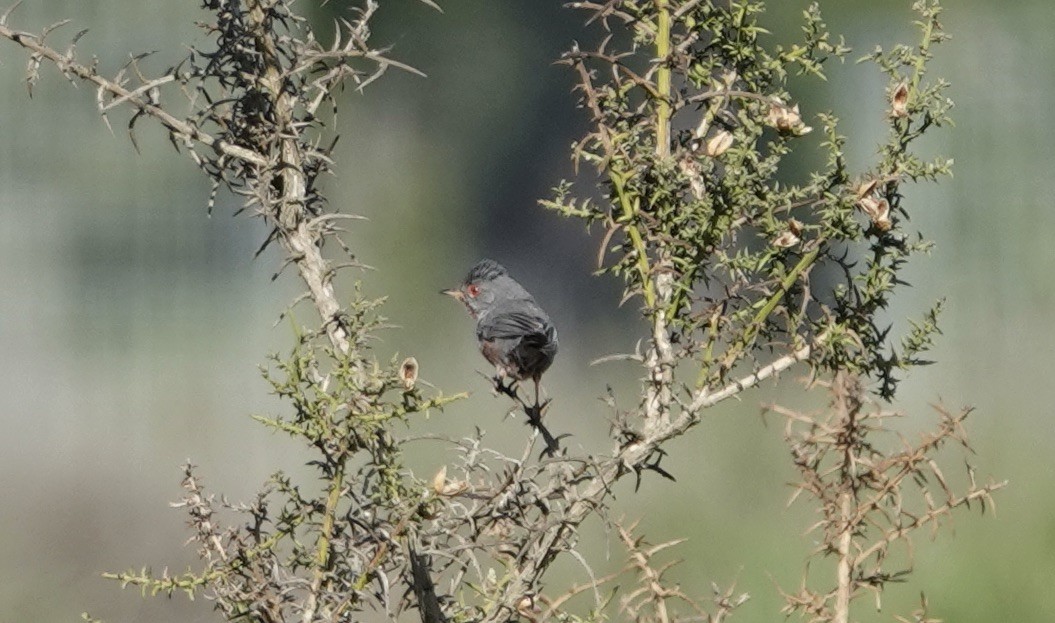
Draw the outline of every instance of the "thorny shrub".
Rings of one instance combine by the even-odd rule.
[[[643,381],[631,408],[615,407],[627,388],[612,393],[611,454],[537,457],[529,445],[521,456],[503,456],[479,438],[446,441],[456,450],[454,461],[431,476],[414,475],[401,460],[407,436],[393,425],[461,398],[424,389],[414,358],[379,360],[368,344],[383,322],[376,302],[354,293],[349,304],[334,291],[334,273],[357,262],[340,238],[342,220],[319,192],[319,177],[331,170],[337,96],[348,82],[361,89],[391,68],[414,71],[371,43],[369,23],[379,4],[367,0],[338,22],[333,42],[323,45],[292,0],[203,0],[207,40],[155,78],[142,73],[138,55],[111,77],[76,55],[80,32],[61,50],[46,43],[63,22],[33,34],[10,27],[11,10],[0,17],[0,35],[29,52],[27,81],[31,89],[42,65],[53,65],[71,81],[92,84],[104,120],[117,108],[130,110],[129,133],[145,118],[161,124],[178,150],[192,158],[217,191],[232,192],[271,229],[264,246],[278,244],[307,289],[302,298],[321,318],[315,329],[298,327],[291,354],[273,359],[264,376],[288,406],[286,413],[258,420],[310,447],[321,486],[276,473],[252,502],[233,503],[208,493],[192,465],[185,466],[183,499],[202,567],[180,575],[135,570],[108,575],[150,593],[204,595],[228,621],[353,621],[366,612],[398,613],[416,607],[423,621],[593,621],[626,617],[641,621],[724,621],[748,596],[714,586],[711,609],[663,579],[669,564],[655,559],[676,541],[651,546],[628,525],[614,528],[629,554],[624,569],[598,578],[577,547],[579,527],[590,516],[607,517],[613,482],[626,476],[670,475],[659,465],[667,441],[692,429],[707,409],[801,363],[833,395],[830,410],[817,414],[770,406],[787,420],[786,438],[801,479],[795,489],[817,503],[822,556],[835,559],[836,577],[786,594],[786,611],[813,621],[848,622],[853,601],[903,577],[905,569],[888,570],[888,552],[918,528],[938,526],[953,509],[974,502],[985,506],[1002,483],[971,484],[958,494],[932,456],[950,440],[966,445],[962,414],[943,411],[936,431],[897,450],[879,444],[900,377],[922,360],[937,330],[938,303],[899,338],[882,317],[908,258],[930,248],[910,227],[905,185],[946,176],[950,160],[926,160],[914,150],[921,136],[950,122],[946,84],[927,73],[934,48],[944,40],[937,0],[915,2],[919,42],[875,51],[862,59],[886,76],[887,134],[870,169],[848,170],[839,120],[830,112],[803,110],[791,85],[825,78],[825,67],[852,51],[827,29],[816,3],[804,12],[799,43],[774,47],[760,23],[761,0],[611,0],[573,3],[602,41],[590,50],[574,47],[560,60],[573,70],[590,130],[571,150],[584,182],[562,182],[543,206],[605,230],[597,264],[625,281],[625,299],[639,302],[648,335],[640,351],[624,356],[642,366]],[[566,588],[545,583],[545,572],[560,555],[572,556],[590,570],[590,581]],[[825,166],[797,180],[787,172],[789,160],[819,149]],[[614,600],[606,587],[626,574],[637,583]],[[322,252],[327,242],[349,259],[336,263]],[[575,606],[579,594],[595,595],[591,607]]]

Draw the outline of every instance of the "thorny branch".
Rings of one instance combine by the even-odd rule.
[[[875,596],[877,607],[884,584],[902,580],[911,568],[912,534],[929,526],[933,537],[941,523],[949,520],[954,510],[976,504],[982,512],[994,506],[993,493],[1008,483],[992,480],[983,484],[976,482],[973,468],[968,465],[966,490],[958,494],[937,464],[934,454],[947,444],[954,443],[971,452],[963,424],[971,409],[953,413],[935,406],[940,419],[937,429],[922,435],[916,444],[901,438],[898,452],[883,449],[884,437],[894,436],[886,422],[900,414],[885,411],[866,395],[858,378],[842,372],[830,383],[825,383],[832,397],[828,413],[819,416],[772,405],[767,410],[786,418],[785,435],[801,479],[795,486],[792,502],[804,493],[816,501],[821,518],[810,530],[822,534],[822,544],[815,555],[835,557],[836,577],[831,588],[811,589],[805,580],[797,593],[785,593],[785,614],[800,614],[811,621],[841,623],[850,621],[851,604],[865,593]],[[888,567],[896,564],[890,550],[897,545],[903,546],[910,559],[906,567],[889,572]]]
[[[397,445],[384,430],[386,422],[440,407],[462,396],[425,398],[409,378],[366,357],[368,335],[380,327],[372,301],[341,302],[332,284],[336,272],[357,262],[334,263],[323,254],[327,241],[347,251],[337,222],[348,217],[328,211],[317,183],[330,169],[334,122],[319,115],[320,106],[335,99],[348,79],[362,88],[392,67],[417,72],[368,44],[368,22],[379,6],[368,0],[347,19],[339,18],[332,43],[323,47],[288,0],[203,0],[213,20],[203,23],[208,43],[190,49],[186,57],[159,76],[147,77],[138,55],[112,77],[103,74],[96,58],[84,63],[75,54],[82,30],[62,53],[46,42],[65,21],[34,34],[9,27],[14,6],[0,17],[0,35],[30,52],[27,81],[31,94],[42,64],[51,63],[71,82],[84,81],[96,87],[96,103],[105,123],[118,107],[132,111],[128,127],[134,145],[137,122],[153,118],[166,130],[173,145],[191,158],[213,183],[213,194],[224,189],[244,199],[243,208],[264,219],[272,230],[261,249],[276,241],[307,287],[306,296],[321,317],[320,331],[300,334],[291,360],[275,360],[284,378],[268,376],[277,394],[291,400],[298,410],[293,418],[258,418],[264,423],[308,442],[320,455],[315,462],[324,483],[321,492],[307,495],[280,473],[253,505],[222,505],[226,510],[248,517],[244,527],[220,529],[211,498],[203,492],[189,465],[186,470],[184,507],[188,509],[205,570],[176,577],[131,571],[111,577],[153,592],[204,592],[229,617],[264,621],[342,619],[363,608],[371,595],[386,607],[391,602],[386,575],[395,571],[410,577],[402,541],[408,511],[392,502],[403,496]],[[366,455],[365,466],[351,469],[351,458]],[[276,517],[269,510],[275,495],[283,509]],[[368,488],[356,494],[349,483]]]
[[[31,51],[29,87],[38,79],[37,68],[45,59],[55,65],[69,80],[83,80],[98,87],[97,104],[104,119],[114,107],[125,103],[136,111],[128,127],[131,134],[139,117],[150,117],[165,127],[174,146],[187,149],[188,154],[213,181],[216,188],[223,186],[246,198],[246,204],[274,228],[268,242],[278,240],[304,281],[330,341],[339,352],[347,354],[352,347],[339,302],[331,283],[336,270],[322,254],[323,242],[337,233],[333,215],[326,215],[314,184],[329,167],[329,147],[320,147],[321,134],[310,134],[320,125],[314,114],[321,102],[332,98],[347,77],[364,84],[392,66],[405,67],[366,45],[367,21],[377,7],[370,1],[356,22],[341,21],[342,29],[331,47],[324,48],[312,39],[277,42],[278,29],[304,20],[290,11],[285,1],[250,0],[245,3],[227,1],[204,3],[219,10],[217,22],[209,27],[222,43],[215,51],[192,49],[189,57],[158,78],[148,80],[139,72],[136,58],[131,63],[140,84],[129,89],[132,79],[124,68],[111,79],[101,74],[96,60],[86,64],[77,61],[75,40],[64,53],[47,45],[44,39],[62,24],[50,26],[39,35],[9,28],[8,21],[17,4],[0,17],[0,35]],[[161,86],[178,85],[189,98],[190,112],[180,119],[162,99]],[[351,66],[358,59],[374,64],[372,76]]]

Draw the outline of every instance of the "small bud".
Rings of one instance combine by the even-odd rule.
[[[411,390],[414,386],[418,377],[419,366],[417,360],[413,357],[408,357],[402,363],[399,372],[399,376],[406,390]]]
[[[890,115],[895,118],[902,118],[908,116],[908,110],[907,106],[909,91],[907,82],[903,81],[893,90],[891,97],[891,108]]]
[[[792,218],[788,220],[788,225],[789,229],[793,234],[800,237],[803,229],[803,224],[796,219]]]
[[[726,87],[730,87],[737,81],[739,77],[737,71],[728,71],[721,76],[722,81]]]
[[[705,148],[706,155],[713,158],[721,155],[731,147],[734,139],[732,134],[724,130],[720,131],[707,141]]]
[[[700,123],[698,124],[693,133],[693,139],[690,144],[690,149],[694,152],[699,150],[702,144],[702,139],[708,132],[710,120],[708,116],[704,115],[701,119]]]

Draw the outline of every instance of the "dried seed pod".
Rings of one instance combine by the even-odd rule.
[[[878,187],[879,181],[878,179],[869,179],[861,182],[857,188],[856,195],[859,198],[863,198],[873,194]]]
[[[873,196],[867,196],[858,201],[858,205],[872,221],[876,228],[884,232],[889,230],[892,225],[889,202],[885,199],[878,199]]]
[[[708,140],[705,146],[704,153],[710,157],[718,157],[726,151],[732,146],[734,139],[732,134],[723,130],[715,134],[712,138]]]
[[[796,234],[790,230],[786,230],[779,235],[773,241],[773,245],[779,248],[789,248],[801,242],[801,238]]]
[[[535,597],[532,595],[524,595],[517,603],[516,609],[519,614],[529,621],[537,621],[538,617],[542,610],[537,606]]]
[[[446,485],[447,466],[443,465],[435,474],[432,480],[432,488],[435,493],[442,495],[444,489]]]
[[[409,390],[413,389],[418,377],[419,367],[417,360],[413,357],[408,357],[401,364],[399,372],[399,376],[405,389]]]
[[[679,161],[679,167],[681,171],[689,180],[693,196],[698,200],[703,199],[706,195],[706,185],[698,163],[692,156],[686,156]]]
[[[459,494],[469,489],[468,483],[464,481],[452,480],[447,480],[447,468],[445,464],[437,472],[434,476],[431,483],[432,488],[435,494],[442,496],[451,496]]]
[[[909,116],[907,104],[908,100],[909,90],[907,82],[903,81],[893,89],[891,96],[891,108],[890,115],[895,118],[901,118]]]
[[[447,482],[440,494],[444,496],[452,496],[460,494],[468,490],[470,485],[464,481],[456,481]]]
[[[797,136],[801,136],[812,131],[812,127],[806,125],[802,122],[798,104],[790,107],[779,101],[772,102],[766,121],[767,124],[775,128],[783,134],[789,134]]]

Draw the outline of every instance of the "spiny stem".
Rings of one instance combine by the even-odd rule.
[[[738,342],[739,346],[735,348],[730,348],[722,363],[723,368],[731,368],[740,355],[752,342],[769,316],[804,271],[814,264],[819,254],[822,245],[818,243],[817,247],[805,254],[780,283],[777,289],[756,314]],[[711,370],[705,366],[700,371],[697,381],[697,387],[701,389],[707,382]]]
[[[314,618],[318,605],[318,599],[328,570],[333,530],[337,509],[343,487],[344,473],[345,466],[342,452],[331,482],[324,511],[323,520],[316,546],[316,557],[312,581],[302,619],[303,623],[310,623]]]
[[[342,463],[338,468],[333,478],[325,507],[322,527],[317,546],[316,574],[322,573],[328,565],[329,560],[330,542],[332,536],[336,510],[339,501],[344,479],[344,467]]]
[[[660,64],[657,72],[656,93],[656,120],[655,135],[657,155],[663,157],[670,155],[670,130],[671,108],[670,100],[671,82],[671,71],[667,62],[670,52],[671,18],[668,0],[655,0],[655,5],[658,12],[658,25],[655,44],[656,61]],[[609,168],[609,176],[618,199],[622,212],[622,217],[626,222],[625,229],[637,256],[635,263],[641,280],[643,294],[647,308],[652,312],[656,305],[655,289],[645,243],[639,230],[631,223],[639,208],[639,199],[633,201],[627,192],[626,183],[629,175],[620,173],[614,168]]]
[[[647,308],[651,311],[655,305],[655,295],[646,247],[640,232],[633,223],[633,219],[637,211],[636,202],[631,201],[626,186],[627,176],[618,172],[613,168],[609,168],[609,176],[619,201],[626,230],[637,256],[636,263]]]
[[[819,244],[818,247],[804,255],[796,265],[781,282],[777,291],[772,295],[763,308],[759,310],[752,322],[753,332],[756,332],[760,326],[768,317],[776,307],[780,300],[794,284],[802,273],[816,260],[820,250]]]

